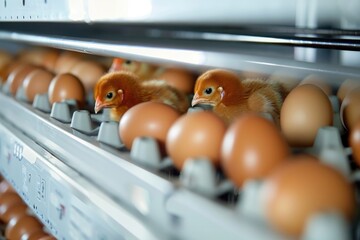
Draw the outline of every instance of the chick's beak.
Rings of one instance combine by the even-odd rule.
[[[196,94],[194,95],[192,100],[191,105],[193,107],[198,104],[204,101],[199,97],[198,93],[194,93]]]
[[[95,113],[97,113],[104,107],[104,103],[101,101],[99,97],[97,97],[95,102],[95,106],[94,109]]]

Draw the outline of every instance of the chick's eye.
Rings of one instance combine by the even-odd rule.
[[[107,92],[106,98],[108,99],[112,99],[113,97],[113,92],[109,92],[108,94]]]
[[[129,65],[133,62],[130,60],[126,60],[125,63],[127,65]]]
[[[208,88],[206,89],[205,89],[204,93],[209,95],[210,94],[211,94],[213,90],[211,89],[213,88]]]

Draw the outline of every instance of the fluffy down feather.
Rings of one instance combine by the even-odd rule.
[[[130,60],[119,58],[114,58],[111,66],[108,72],[125,71],[131,72],[138,76],[139,81],[151,80],[155,78],[159,75],[159,73],[163,71],[163,69],[157,66],[147,63]]]
[[[192,102],[192,107],[198,104],[211,105],[214,112],[222,118],[225,122],[230,123],[235,117],[244,112],[250,111],[252,112],[267,113],[271,115],[275,122],[279,121],[280,110],[284,99],[288,92],[281,84],[268,82],[263,79],[240,79],[240,77],[234,73],[226,70],[218,69],[213,69],[202,74],[196,81],[194,92],[194,96]]]
[[[189,106],[189,102],[187,97],[185,94],[170,86],[164,80],[152,80],[141,82],[135,74],[124,71],[117,71],[108,73],[101,77],[97,83],[94,90],[95,106],[95,114],[104,108],[111,108],[111,119],[115,121],[119,121],[122,115],[131,107],[142,102],[151,101],[158,101],[170,105],[182,113],[186,112]]]

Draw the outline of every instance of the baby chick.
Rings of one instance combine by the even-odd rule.
[[[119,58],[114,58],[111,66],[109,70],[109,72],[122,71],[128,71],[133,73],[136,74],[141,81],[154,79],[162,70],[160,67],[148,63],[142,62],[141,62]]]
[[[202,74],[197,80],[195,85],[194,96],[192,102],[192,107],[198,104],[211,105],[213,111],[222,118],[225,122],[230,123],[235,117],[244,112],[250,111],[252,112],[267,113],[271,115],[275,122],[279,122],[279,116],[281,107],[284,99],[287,94],[287,90],[280,84],[270,83],[260,79],[247,79],[241,80],[239,76],[232,72],[220,69],[213,69]]]
[[[164,80],[152,80],[141,82],[135,74],[124,71],[115,71],[117,72],[108,73],[101,77],[94,88],[95,108],[94,107],[95,113],[99,112],[102,108],[111,108],[110,114],[111,114],[110,118],[114,121],[119,121],[124,113],[133,106],[142,102],[151,101],[158,101],[170,105],[182,113],[186,112],[189,106],[189,102],[187,97],[185,94],[170,86]]]

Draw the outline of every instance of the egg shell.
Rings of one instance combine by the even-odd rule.
[[[8,203],[4,203],[3,208],[6,209],[3,213],[0,218],[1,220],[2,221],[7,224],[11,219],[15,218],[20,217],[27,214],[27,212],[28,208],[26,204],[22,203],[14,204],[7,202]]]
[[[360,103],[360,87],[358,87],[348,92],[343,101],[340,108],[340,116],[342,124],[345,128],[351,130],[360,119],[360,107],[359,109]]]
[[[24,63],[23,63],[19,61],[14,60],[5,65],[1,70],[0,68],[0,77],[2,82],[6,82],[8,78],[8,77],[13,70]]]
[[[24,234],[22,237],[22,239],[33,240],[37,240],[42,239],[46,237],[50,237],[49,236],[46,232],[41,229],[42,230],[39,230],[30,234]]]
[[[70,73],[71,68],[73,68],[78,62],[83,61],[81,60],[85,57],[83,55],[79,53],[66,51],[66,52],[61,53],[56,62],[54,68],[54,72],[58,74],[69,73]]]
[[[312,84],[318,87],[322,90],[323,90],[326,95],[330,96],[332,93],[332,89],[331,85],[327,82],[325,78],[318,75],[312,74],[302,80],[299,84],[300,85],[308,84]]]
[[[154,138],[158,141],[163,152],[164,152],[165,140],[169,129],[174,122],[180,117],[180,113],[170,106],[162,103],[154,102],[145,102],[136,105],[125,112],[121,119],[119,123],[119,130],[120,138],[124,144],[130,150],[133,142],[136,137],[150,137]]]
[[[9,74],[9,75],[7,79],[7,83],[9,86],[9,91],[14,97],[18,89],[22,84],[27,75],[34,70],[38,68],[34,66],[29,64],[22,64],[18,66]]]
[[[26,239],[33,234],[37,233],[43,229],[43,225],[35,217],[28,215],[25,215],[11,219],[6,227],[5,232],[5,237],[8,239]]]
[[[205,111],[200,111],[198,112],[191,112],[180,117],[171,127],[166,138],[166,149],[176,168],[181,170],[186,160],[190,158],[204,157],[211,161],[215,166],[219,165],[221,144],[226,130],[226,124],[217,116],[214,113]]]
[[[71,73],[79,78],[82,82],[84,86],[87,93],[92,92],[95,85],[101,76],[105,74],[105,69],[99,64],[93,61],[79,61],[81,62],[77,62],[70,70],[70,74]]]
[[[360,167],[360,121],[357,121],[357,122],[352,129],[349,136],[349,144],[352,150],[352,154],[354,159],[357,164],[358,167]]]
[[[43,94],[48,92],[48,89],[51,82],[54,77],[54,74],[47,70],[43,69],[35,69],[27,75],[22,84],[25,94],[26,97],[29,102],[33,102],[34,99],[37,94]]]
[[[12,206],[20,204],[23,204],[23,200],[18,195],[16,192],[9,191],[9,192],[2,193],[0,196],[0,219],[2,219],[4,214],[8,211],[8,207],[9,208]]]
[[[165,80],[169,85],[183,92],[188,93],[193,93],[194,89],[195,81],[196,80],[193,74],[190,72],[184,69],[173,68],[169,68],[167,69],[166,69],[160,74],[158,78],[161,79]]]
[[[59,51],[55,49],[47,48],[30,48],[24,50],[20,53],[18,57],[21,61],[29,63],[36,66],[43,67],[48,70],[50,71],[54,70],[55,64],[59,56]]]
[[[296,147],[309,147],[313,144],[319,128],[332,125],[333,117],[333,111],[331,103],[327,95],[317,86],[310,84],[304,84],[293,89],[288,95],[283,103],[280,114],[280,123],[282,131],[290,145]]]
[[[0,50],[0,71],[6,67],[13,59],[13,56],[9,53],[5,51]]]
[[[350,91],[358,87],[360,87],[360,79],[346,79],[340,86],[337,92],[337,96],[341,103],[343,101],[345,97],[348,93]]]
[[[79,105],[83,105],[85,101],[85,90],[83,85],[81,81],[75,76],[69,73],[64,73],[66,74],[60,74],[56,76],[55,77],[51,82],[48,89],[49,101],[52,104],[56,102],[61,102],[61,101],[73,99],[77,101]]]
[[[54,71],[57,60],[60,54],[61,53],[57,50],[52,49],[50,50],[44,51],[40,64],[40,65],[49,71]]]
[[[245,114],[236,119],[227,130],[222,143],[221,154],[221,165],[225,173],[237,187],[241,187],[246,180],[251,179],[261,179],[265,177],[276,167],[284,161],[291,151],[284,137],[274,123],[260,116],[253,114]]]
[[[355,200],[355,192],[353,187],[343,175],[333,167],[326,165],[307,155],[298,155],[290,158],[271,173],[269,177],[264,182],[261,195],[264,202],[266,217],[274,228],[285,234],[296,236],[300,236],[304,230],[307,221],[314,214],[329,211],[337,211],[348,219],[352,219],[355,214],[356,205]]]

